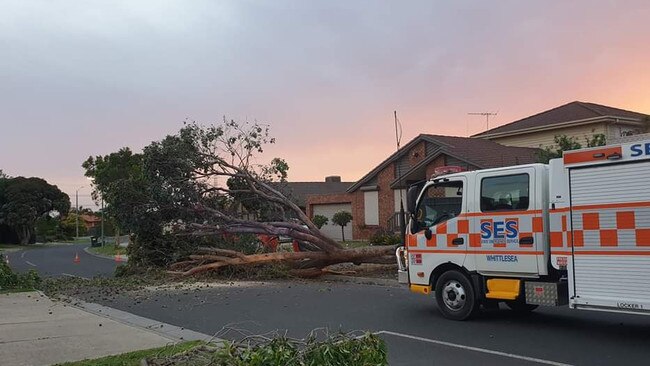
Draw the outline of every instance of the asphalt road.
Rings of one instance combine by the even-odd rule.
[[[571,310],[567,308],[541,308],[528,316],[518,316],[507,310],[484,312],[477,318],[464,322],[447,321],[438,314],[432,298],[410,293],[406,288],[319,282],[273,282],[264,284],[243,284],[196,290],[173,290],[131,293],[114,297],[83,295],[87,301],[96,302],[149,318],[208,334],[215,334],[226,326],[258,333],[287,329],[291,336],[302,337],[314,329],[326,327],[332,331],[368,330],[378,333],[388,342],[390,365],[532,365],[536,364],[617,365],[646,365],[650,356],[650,317]],[[44,276],[111,276],[117,263],[112,260],[91,256],[82,249],[88,245],[61,245],[9,253],[10,266],[20,271],[34,269]],[[81,263],[72,262],[77,253]]]
[[[305,283],[287,282],[272,283],[193,290],[174,290],[125,295],[107,299],[91,299],[108,306],[208,334],[216,334],[226,325],[256,333],[286,329],[291,336],[303,337],[312,329],[326,327],[335,331],[368,330],[379,333],[387,341],[391,365],[525,365],[529,364],[624,365],[646,365],[650,356],[650,317],[571,310],[567,308],[540,308],[534,313],[524,316],[518,316],[507,310],[485,312],[473,320],[462,322],[446,320],[439,315],[431,298],[408,292],[405,288],[318,282]]]
[[[83,250],[89,244],[82,244],[72,245],[69,244],[65,245],[49,245],[45,247],[35,247],[15,252],[5,253],[9,258],[10,265],[13,269],[21,272],[33,269],[37,271],[41,276],[46,277],[75,276],[87,278],[91,278],[95,276],[112,276],[117,265],[115,261],[109,259],[97,257],[87,253]],[[74,263],[75,254],[79,254],[80,263]]]

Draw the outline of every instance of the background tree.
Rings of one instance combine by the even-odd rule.
[[[74,214],[70,213],[64,217],[59,214],[49,214],[49,213],[39,217],[36,221],[35,227],[36,241],[39,242],[46,242],[70,240],[76,235],[76,223],[74,220]],[[79,229],[81,234],[85,236],[85,226],[81,225]]]
[[[36,178],[14,177],[16,178],[3,179],[0,189],[3,191],[0,194],[0,223],[9,227],[16,235],[18,244],[27,244],[35,240],[35,227],[37,219],[52,211],[56,211],[59,213],[65,213],[69,211],[70,207],[70,202],[69,197],[55,186],[49,184],[44,180],[40,178]]]
[[[134,209],[135,205],[145,204],[151,199],[147,195],[147,187],[142,170],[142,154],[134,154],[129,148],[125,147],[114,153],[104,156],[89,157],[82,165],[85,170],[85,175],[92,179],[93,189],[92,195],[96,202],[100,197],[106,202],[104,212],[114,218],[118,227],[128,230],[132,230],[138,214]]]
[[[563,157],[563,152],[566,151],[574,150],[583,148],[583,146],[576,137],[563,135],[556,135],[554,138],[554,145],[543,148],[538,154],[538,162],[546,164],[552,159]],[[603,134],[596,134],[590,137],[592,138],[585,137],[585,147],[589,147],[604,146],[606,143],[606,136]]]
[[[75,213],[73,208],[61,221],[62,231],[69,237],[76,237],[77,222],[76,218],[77,214]],[[79,228],[78,226],[80,236],[87,236],[87,229],[80,216],[79,221]],[[84,214],[84,210],[80,210],[82,216]]]
[[[347,224],[351,222],[353,218],[351,213],[346,211],[339,211],[333,215],[332,220],[333,223],[339,226],[341,226],[342,236],[342,241],[346,242],[345,241],[344,232],[344,227],[348,225]]]
[[[313,219],[312,220],[318,229],[320,229],[329,222],[329,219],[326,217],[322,215],[314,215]]]

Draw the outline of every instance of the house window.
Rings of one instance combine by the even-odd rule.
[[[483,178],[481,182],[481,200],[480,204],[482,212],[497,211],[522,210],[527,210],[529,206],[529,174],[518,174],[513,175]]]
[[[364,194],[364,207],[365,225],[379,225],[379,204],[378,191],[365,191]]]
[[[404,207],[406,210],[406,204],[407,190],[405,189],[395,189],[394,192],[394,204],[395,202],[394,208],[394,212],[400,212],[400,202],[403,202]]]

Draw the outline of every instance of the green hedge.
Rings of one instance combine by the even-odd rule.
[[[387,365],[387,352],[385,344],[382,339],[375,335],[368,333],[358,338],[343,334],[319,341],[315,338],[309,339],[305,342],[298,342],[282,337],[257,345],[244,345],[236,343],[228,343],[215,354],[213,359],[216,365],[223,366],[342,366],[378,366]]]
[[[5,261],[4,256],[0,254],[0,291],[25,290],[32,290],[42,281],[36,271],[30,270],[24,274],[19,274],[14,272]]]
[[[368,333],[357,337],[354,333],[331,336],[325,333],[317,336],[315,331],[306,339],[292,339],[276,334],[267,334],[263,336],[249,336],[240,341],[227,341],[223,343],[200,346],[186,352],[170,357],[152,357],[147,359],[147,363],[152,366],[166,366],[170,365],[181,366],[331,366],[388,366],[386,346],[382,339],[375,335]]]

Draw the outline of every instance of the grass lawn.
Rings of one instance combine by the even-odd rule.
[[[105,244],[104,246],[98,247],[89,247],[88,250],[96,254],[111,256],[117,255],[118,250],[121,255],[125,255],[126,253],[126,248],[119,247],[121,248],[117,249],[113,244]]]
[[[188,350],[201,344],[201,341],[190,341],[168,346],[145,350],[136,351],[127,353],[90,360],[86,360],[74,362],[69,362],[56,365],[57,366],[140,366],[140,362],[143,358],[156,356],[159,357],[171,356]]]
[[[12,252],[28,248],[28,246],[24,246],[13,244],[0,244],[0,252]]]
[[[370,245],[369,242],[365,241],[346,240],[345,242],[341,241],[338,242],[345,248],[356,248],[368,246]]]
[[[63,241],[63,243],[79,244],[83,244],[90,243],[90,237],[80,237],[78,238],[74,238],[71,240]]]

